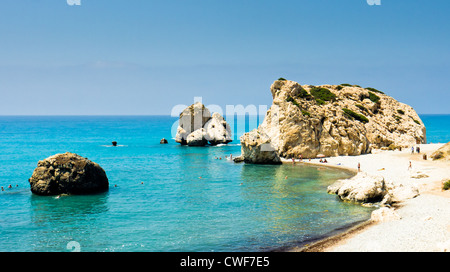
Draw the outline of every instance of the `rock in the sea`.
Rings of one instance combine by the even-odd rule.
[[[177,133],[175,139],[176,142],[183,145],[196,146],[204,146],[209,142],[211,145],[226,144],[232,141],[231,136],[231,130],[229,126],[222,116],[218,113],[214,113],[212,116],[209,110],[202,103],[198,102],[188,107],[180,114],[179,125],[177,129]]]
[[[238,157],[234,157],[233,160],[235,163],[239,163],[244,162],[244,157],[242,156],[236,156]]]
[[[309,85],[302,86],[296,82],[285,80],[276,80],[271,87],[273,102],[262,124],[255,130],[243,135],[241,139],[242,153],[246,162],[263,163],[272,163],[268,157],[272,157],[277,164],[279,157],[286,158],[298,157],[309,158],[315,158],[319,153],[327,156],[350,155],[358,155],[368,153],[374,148],[380,148],[394,145],[400,147],[409,147],[417,143],[426,143],[426,129],[417,113],[409,106],[398,101],[372,88],[362,88],[358,86],[332,85],[313,86]],[[274,150],[272,154],[259,152],[261,146],[269,143]]]
[[[339,180],[334,183],[327,188],[327,192],[331,194],[335,194],[339,196],[342,200],[350,201],[362,203],[371,203],[378,202],[382,201],[386,193],[387,193],[384,178],[381,176],[373,176],[368,174],[364,172],[359,172],[357,175],[349,179]]]
[[[206,134],[206,130],[204,128],[200,128],[191,133],[187,136],[186,142],[188,146],[203,146],[207,144]]]
[[[222,144],[226,144],[232,141],[231,136],[231,130],[229,125],[228,124],[220,114],[216,112],[216,113],[213,114],[211,119],[205,123],[204,127],[206,131],[206,137],[210,144],[213,145]]]
[[[160,144],[168,144],[168,143],[167,139],[163,138],[160,140]]]
[[[180,115],[179,124],[177,131],[176,138],[176,142],[186,146],[188,135],[197,130],[203,128],[204,124],[211,118],[211,113],[202,103],[198,102],[193,104],[185,109]]]
[[[267,135],[262,135],[256,130],[254,130],[249,133],[244,134],[241,138],[241,146],[242,154],[241,156],[243,161],[247,163],[260,164],[281,164],[281,159],[279,155],[278,151],[276,147],[272,145],[271,140]]]
[[[431,158],[434,160],[450,160],[450,142],[447,143],[437,150],[431,155]]]
[[[63,154],[58,154],[38,162],[37,168],[34,171],[29,181],[32,193],[39,195],[82,194],[92,194],[104,192],[109,189],[109,183],[105,172],[98,164],[91,161],[76,154],[67,152]]]

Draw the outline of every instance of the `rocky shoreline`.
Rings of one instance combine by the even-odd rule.
[[[363,88],[359,86],[347,84],[314,86],[310,85],[301,85],[296,82],[280,78],[273,83],[270,88],[273,100],[273,104],[268,111],[262,124],[256,129],[240,137],[242,149],[239,160],[249,163],[264,164],[281,164],[281,158],[316,158],[319,154],[328,157],[332,156],[369,154],[372,149],[384,148],[393,150],[399,148],[408,148],[413,145],[426,143],[426,129],[418,115],[413,108],[400,102],[380,91],[373,88]]]
[[[381,208],[374,211],[369,220],[326,238],[305,246],[290,248],[284,251],[310,251],[314,252],[325,251],[399,251],[403,252],[414,251],[450,251],[450,191],[442,190],[442,184],[450,179],[450,162],[444,161],[423,160],[423,153],[430,155],[444,144],[426,144],[421,146],[422,154],[412,154],[408,151],[381,151],[359,156],[344,156],[329,158],[327,164],[319,163],[317,159],[302,162],[306,164],[319,165],[326,167],[341,167],[345,169],[353,169],[357,174],[357,164],[361,163],[361,173],[347,180],[350,183],[343,188],[354,188],[356,192],[346,194],[345,200],[352,195],[355,199],[350,200],[364,205],[370,201],[355,201],[358,195],[362,196],[363,189],[370,187],[363,183],[360,187],[354,185],[354,181],[369,176],[382,177],[385,182],[385,189],[383,198],[375,204]],[[340,183],[345,185],[346,181],[339,181],[329,187],[333,189]],[[376,178],[373,182],[382,184],[380,179]],[[360,199],[371,200],[367,196]],[[373,190],[367,190],[369,196]],[[390,202],[385,201],[390,196]],[[330,193],[337,193],[332,189]],[[290,164],[289,160],[283,161]]]

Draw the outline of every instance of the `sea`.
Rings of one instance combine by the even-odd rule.
[[[278,250],[287,247],[304,244],[369,218],[374,208],[340,201],[337,197],[326,193],[326,187],[338,179],[347,178],[352,175],[343,170],[301,165],[261,165],[237,164],[228,159],[240,154],[239,136],[255,128],[262,121],[261,117],[246,117],[246,122],[233,122],[233,142],[226,145],[199,147],[182,146],[173,140],[178,118],[169,116],[0,116],[0,185],[3,189],[0,193],[0,252],[66,252],[70,251],[97,252],[256,252]],[[56,153],[74,152],[97,163],[106,171],[110,186],[107,193],[84,196],[38,196],[31,193],[28,181],[39,161]],[[428,142],[450,142],[450,115],[420,115],[426,126]],[[169,144],[160,144],[161,138],[166,138]],[[117,141],[118,146],[112,146],[112,141]]]

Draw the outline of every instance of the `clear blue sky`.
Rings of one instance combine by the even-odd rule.
[[[369,6],[365,0],[152,0],[81,0],[81,6],[68,6],[65,0],[2,0],[0,11],[0,115],[123,115],[170,114],[172,107],[178,104],[192,104],[195,96],[202,96],[204,104],[233,105],[270,105],[272,100],[269,88],[272,82],[280,77],[311,85],[349,83],[369,87],[374,87],[415,108],[418,113],[450,113],[450,9],[450,0],[381,0],[381,6]]]

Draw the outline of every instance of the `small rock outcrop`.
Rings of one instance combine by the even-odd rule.
[[[160,141],[160,144],[168,144],[168,140],[164,138],[163,137]]]
[[[177,133],[175,139],[176,142],[183,145],[194,146],[204,146],[209,142],[211,145],[226,144],[232,141],[231,136],[231,130],[229,126],[222,116],[218,113],[214,113],[212,116],[209,110],[202,103],[198,102],[188,107],[180,114],[179,125],[177,129]]]
[[[416,112],[409,106],[399,102],[374,88],[364,88],[347,84],[314,86],[308,85],[301,86],[298,82],[281,79],[274,82],[270,88],[273,100],[273,104],[268,111],[262,124],[256,129],[241,136],[242,155],[246,162],[261,163],[278,163],[279,158],[300,158],[315,158],[319,153],[326,156],[355,155],[370,153],[373,148],[394,147],[409,147],[418,143],[426,143],[426,129]]]
[[[433,153],[430,157],[434,160],[441,160],[446,161],[450,160],[450,142],[447,143]]]
[[[58,154],[38,162],[37,168],[34,171],[29,181],[32,193],[39,195],[82,194],[92,194],[104,192],[109,189],[109,183],[105,172],[98,164],[91,161],[76,154],[68,152],[63,154]]]
[[[343,200],[362,203],[369,203],[378,202],[382,201],[387,192],[384,179],[382,176],[373,176],[363,172],[360,172],[355,176],[349,179],[339,180],[332,185],[328,186],[327,191],[330,194],[336,194]]]
[[[419,195],[419,191],[417,187],[410,183],[395,183],[391,181],[385,181],[384,177],[371,175],[364,172],[360,172],[352,178],[339,180],[327,187],[327,192],[330,194],[336,194],[341,200],[355,202],[364,204],[367,203],[371,203],[392,204],[404,201],[415,197]]]

